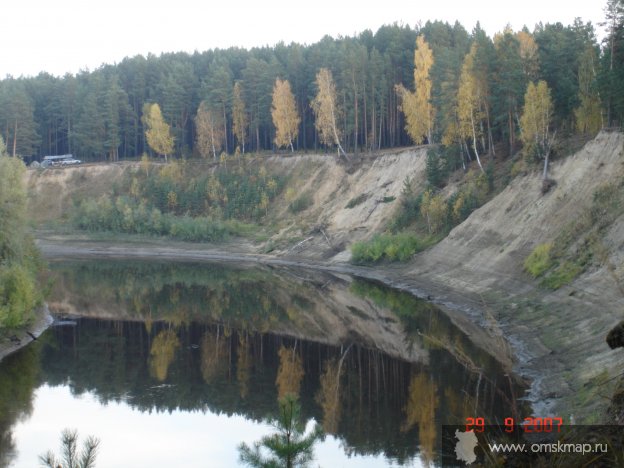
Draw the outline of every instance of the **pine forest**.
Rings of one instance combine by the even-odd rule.
[[[216,158],[223,153],[274,151],[322,151],[354,154],[415,144],[442,143],[453,156],[446,162],[455,169],[486,154],[510,155],[520,148],[525,100],[530,85],[549,94],[548,125],[562,135],[595,133],[600,127],[619,126],[624,119],[624,16],[621,0],[609,0],[606,9],[606,38],[599,44],[593,24],[576,20],[573,25],[539,24],[532,31],[507,29],[490,37],[477,25],[470,33],[459,23],[428,22],[421,26],[387,25],[374,32],[367,30],[353,37],[326,37],[313,45],[279,44],[273,47],[218,50],[129,57],[116,64],[57,78],[43,72],[35,77],[7,77],[0,81],[0,133],[6,144],[8,154],[34,160],[49,155],[70,153],[86,161],[113,161],[149,154],[163,157]],[[537,146],[548,143],[548,135],[524,131]]]

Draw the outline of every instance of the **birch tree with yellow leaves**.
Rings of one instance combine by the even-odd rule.
[[[210,108],[206,101],[202,101],[199,107],[195,118],[196,132],[196,143],[198,151],[202,157],[207,158],[211,152],[216,161],[217,153],[223,146],[225,137],[221,115],[219,111]]]
[[[434,62],[433,52],[424,38],[425,37],[421,35],[417,37],[414,58],[414,77],[415,91],[412,92],[406,89],[402,84],[396,85],[395,89],[401,100],[401,104],[400,109],[404,114],[406,121],[405,129],[415,144],[422,144],[426,137],[428,143],[432,142],[433,123],[435,115],[434,108],[431,102],[432,81],[430,77],[430,70]]]
[[[315,125],[322,143],[329,145],[336,145],[338,149],[338,154],[343,155],[348,158],[340,142],[340,132],[338,126],[338,118],[339,110],[337,106],[336,90],[332,74],[330,70],[326,68],[321,68],[316,76],[316,83],[318,92],[311,104],[315,117]]]
[[[173,149],[174,141],[170,126],[164,121],[160,106],[156,103],[146,103],[143,108],[143,115],[142,120],[145,127],[146,127],[145,134],[148,144],[152,150],[158,154],[164,155],[167,162],[167,155],[172,153]]]
[[[457,98],[458,126],[458,131],[460,135],[464,140],[469,139],[472,141],[472,146],[476,159],[481,171],[484,171],[479,155],[478,144],[478,139],[485,114],[483,110],[483,91],[475,73],[474,61],[477,49],[474,43],[463,62]]]
[[[553,104],[550,89],[545,81],[541,80],[536,84],[529,82],[524,99],[524,107],[522,115],[520,119],[521,139],[525,147],[525,154],[532,154],[540,159],[544,159],[543,179],[547,179],[548,164],[550,151],[554,140],[554,135],[550,135],[550,128],[553,111]]]
[[[299,126],[301,120],[297,111],[295,99],[288,81],[277,78],[273,90],[271,115],[276,130],[275,143],[279,147],[290,146],[292,152],[294,152],[293,140],[297,138]]]

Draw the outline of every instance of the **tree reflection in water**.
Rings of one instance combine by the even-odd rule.
[[[15,449],[12,428],[16,422],[29,416],[32,411],[33,394],[38,385],[40,363],[39,346],[35,344],[5,358],[0,365],[0,466],[8,466],[15,453]]]
[[[296,341],[295,346],[291,349],[281,346],[278,351],[279,359],[279,365],[277,373],[276,381],[279,401],[289,394],[299,397],[300,389],[304,373],[303,365],[301,356],[296,352]]]
[[[150,352],[150,374],[160,382],[164,382],[167,378],[169,368],[175,357],[175,352],[180,346],[180,342],[176,334],[173,330],[168,329],[160,331],[153,341]]]
[[[418,426],[418,436],[422,459],[427,462],[433,461],[436,437],[438,430],[435,419],[436,410],[439,404],[438,391],[436,383],[432,380],[432,376],[423,372],[419,372],[412,375],[408,390],[408,399],[404,410],[406,414],[405,421],[401,427],[401,431],[405,432],[411,430],[414,426]]]
[[[52,329],[35,345],[42,349],[41,372],[32,370],[30,391],[39,384],[69,385],[74,394],[92,391],[102,403],[119,400],[140,411],[209,411],[216,414],[241,415],[256,422],[279,417],[276,401],[290,393],[298,396],[303,421],[315,420],[338,439],[348,454],[382,455],[401,465],[418,456],[434,462],[439,443],[436,437],[440,424],[458,424],[467,416],[481,416],[494,423],[523,410],[514,404],[523,389],[508,378],[496,359],[476,346],[433,305],[375,283],[291,276],[271,270],[240,270],[202,265],[132,263],[125,266],[102,263],[60,264],[52,305],[80,304],[81,310],[122,314],[127,320],[79,319],[77,327]],[[390,337],[386,344],[394,355],[375,346],[361,330],[380,328],[379,338]],[[353,331],[342,346],[331,333],[343,320]],[[331,312],[338,298],[357,307]],[[0,412],[0,423],[10,426],[16,417],[6,419]],[[410,347],[419,353],[400,353]],[[38,357],[30,366],[39,367]]]

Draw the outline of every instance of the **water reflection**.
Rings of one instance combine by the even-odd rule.
[[[32,409],[33,392],[38,385],[39,357],[39,347],[28,347],[20,352],[9,356],[3,360],[0,366],[0,466],[8,466],[9,462],[14,458],[16,451],[12,430],[15,423],[30,416]]]
[[[56,284],[49,306],[59,314],[83,316],[74,327],[53,327],[33,345],[0,365],[0,374],[29,368],[23,387],[21,414],[27,414],[32,390],[40,385],[68,385],[74,395],[93,393],[101,403],[124,402],[139,412],[207,411],[219,415],[240,415],[257,422],[276,415],[278,399],[289,393],[298,395],[303,419],[320,421],[325,431],[339,438],[348,454],[380,455],[403,465],[416,457],[435,462],[440,443],[440,425],[462,423],[466,416],[481,416],[495,423],[522,410],[514,404],[522,389],[507,376],[493,358],[475,345],[434,306],[377,284],[353,279],[268,269],[241,269],[202,265],[179,265],[142,262],[122,264],[77,262],[54,265]],[[6,417],[3,411],[0,422],[6,436],[19,416]],[[0,407],[10,397],[2,385]]]

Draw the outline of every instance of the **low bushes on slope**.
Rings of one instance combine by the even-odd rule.
[[[539,278],[541,286],[551,289],[557,289],[571,282],[586,270],[591,264],[603,264],[615,275],[614,269],[610,263],[607,250],[602,240],[608,229],[616,219],[624,213],[624,183],[608,183],[595,190],[591,206],[582,212],[564,228],[560,232],[552,243],[538,245],[525,260],[524,265],[526,271],[534,278]],[[614,278],[619,283],[621,279]]]
[[[86,198],[76,203],[71,218],[74,226],[91,231],[104,231],[167,236],[189,241],[221,241],[231,234],[238,235],[251,233],[250,223],[260,222],[267,213],[269,205],[281,191],[285,183],[282,177],[268,174],[264,167],[244,164],[231,168],[211,168],[175,161],[161,167],[146,164],[142,167],[130,170],[122,181],[113,187],[113,195],[99,198]]]
[[[387,234],[375,235],[371,240],[367,241],[356,242],[352,245],[351,250],[352,255],[351,260],[355,263],[376,263],[384,260],[391,261],[404,261],[408,260],[416,253],[431,245],[420,239],[415,234],[407,233],[401,233],[399,234]]]

